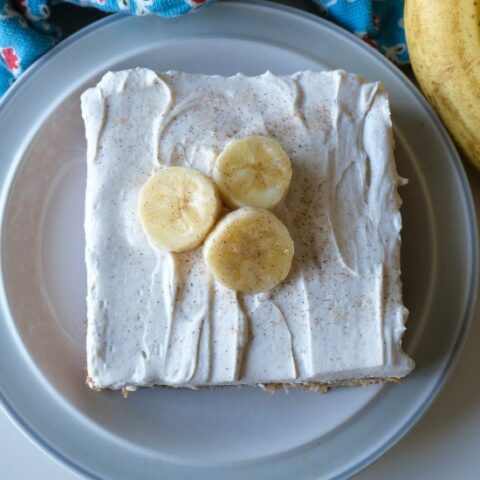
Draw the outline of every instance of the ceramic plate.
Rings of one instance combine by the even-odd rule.
[[[0,400],[9,416],[50,454],[87,478],[144,479],[296,479],[345,478],[359,471],[392,446],[420,417],[440,389],[459,351],[468,325],[476,290],[477,266],[477,237],[471,197],[463,170],[455,149],[435,115],[409,81],[370,47],[339,28],[312,15],[277,4],[223,1],[188,17],[167,21],[154,17],[113,16],[95,24],[63,42],[20,79],[0,104],[2,237],[1,241]],[[417,370],[401,384],[337,390],[326,395],[297,391],[272,395],[255,388],[229,388],[199,391],[154,389],[140,390],[126,400],[117,392],[94,393],[85,386],[85,268],[83,260],[83,211],[85,180],[85,140],[79,105],[79,93],[95,83],[106,70],[142,66],[162,71],[172,69],[209,74],[260,74],[266,70],[285,75],[299,70],[343,68],[373,80],[383,80],[391,96],[398,169],[411,182],[401,189],[404,221],[402,259],[405,301],[411,313],[405,346],[417,363]]]

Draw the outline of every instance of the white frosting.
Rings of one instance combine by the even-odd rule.
[[[160,75],[145,69],[106,74],[99,84],[81,96],[88,143],[88,169],[85,224],[88,283],[88,317],[87,356],[89,385],[100,388],[131,388],[156,384],[195,387],[202,385],[325,382],[372,377],[403,377],[413,369],[413,363],[400,349],[407,313],[402,304],[399,261],[401,221],[388,99],[380,83],[369,83],[342,71],[324,73],[306,72],[281,77],[266,73],[258,77],[233,76],[228,78],[171,72]],[[289,194],[275,213],[285,222],[295,242],[295,255],[291,272],[284,283],[272,291],[254,295],[241,295],[216,283],[206,269],[200,248],[180,255],[161,251],[147,242],[136,213],[139,189],[161,164],[191,166],[210,177],[215,159],[229,140],[254,134],[272,136],[280,142],[292,160],[293,176]]]

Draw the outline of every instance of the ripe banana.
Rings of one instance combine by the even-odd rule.
[[[408,47],[414,73],[425,95],[437,112],[461,149],[474,165],[480,169],[480,0],[406,0],[405,9],[405,28]]]
[[[207,266],[210,271],[218,281],[228,288],[245,293],[254,293],[263,291],[273,288],[286,278],[290,270],[294,251],[294,244],[286,227],[276,216],[267,210],[248,207],[243,207],[229,214],[221,220],[207,238],[204,245],[204,255]]]
[[[217,159],[214,167],[213,178],[219,188],[225,203],[232,208],[236,208],[244,206],[249,206],[268,209],[280,202],[287,192],[292,175],[292,169],[289,157],[279,143],[271,138],[260,136],[250,136],[241,139],[232,141],[226,146]]]
[[[216,188],[212,181],[197,171],[189,168],[177,167],[170,167],[160,171],[149,178],[140,191],[138,203],[138,211],[141,224],[145,233],[153,243],[171,252],[181,252],[195,248],[201,243],[216,221],[220,212],[221,204]]]

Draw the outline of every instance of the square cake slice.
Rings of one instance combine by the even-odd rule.
[[[268,72],[258,77],[235,76],[225,77],[170,72],[159,74],[145,68],[106,74],[97,86],[82,95],[82,111],[86,127],[88,167],[85,212],[86,258],[88,284],[87,381],[91,388],[128,389],[156,385],[192,388],[223,385],[298,386],[315,389],[324,386],[361,384],[379,381],[396,381],[413,370],[413,363],[400,346],[408,313],[403,305],[400,276],[400,199],[396,191],[399,180],[394,163],[392,130],[387,94],[380,83],[370,83],[345,71],[300,72],[290,76],[276,76]],[[151,245],[143,231],[137,209],[139,192],[150,176],[165,166],[187,166],[211,177],[216,158],[230,140],[258,134],[278,140],[291,159],[293,174],[288,194],[272,211],[285,223],[294,242],[295,252],[289,276],[272,290],[256,294],[240,294],[221,285],[208,271],[200,247],[184,253],[171,253]]]

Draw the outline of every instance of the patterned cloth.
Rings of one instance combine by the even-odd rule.
[[[175,17],[189,12],[215,0],[0,0],[0,97],[19,76],[37,59],[54,46],[61,37],[61,32],[47,21],[50,14],[50,5],[63,1],[84,6],[92,6],[107,12],[125,12],[139,15],[153,13],[166,17]],[[322,14],[333,21],[358,35],[374,47],[381,51],[389,59],[399,64],[407,63],[408,59],[403,26],[403,0],[313,0],[319,7]]]
[[[409,63],[405,37],[403,13],[404,9],[404,0],[314,0],[324,14],[331,20],[359,36],[382,53],[390,60],[400,65]]]

